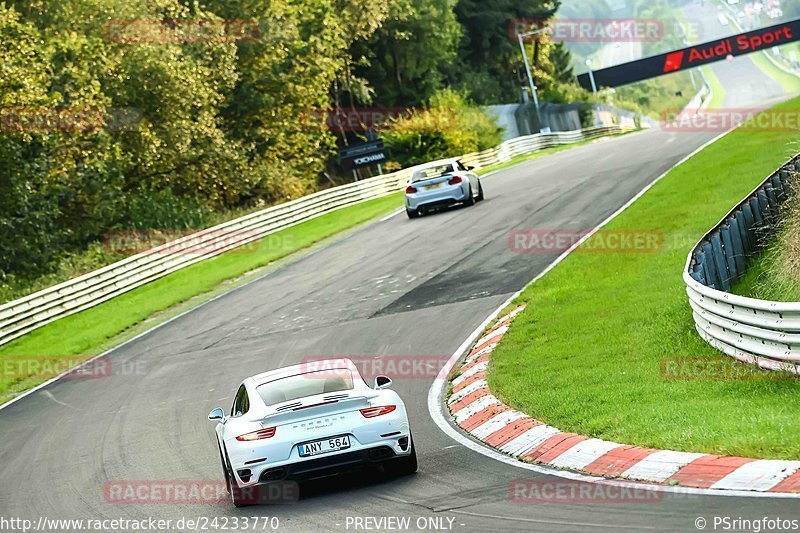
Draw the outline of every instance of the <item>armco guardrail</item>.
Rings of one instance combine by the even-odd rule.
[[[290,226],[357,203],[386,196],[403,189],[414,168],[410,168],[393,173],[333,188],[251,214],[173,241],[87,274],[0,306],[0,346],[52,321],[89,308],[183,268],[253,242]],[[613,126],[593,128],[579,131],[527,136],[509,140],[496,148],[463,156],[462,161],[466,164],[479,167],[505,162],[518,155],[531,153],[545,148],[578,142],[632,130],[632,127]]]
[[[744,297],[728,293],[731,287],[746,271],[749,262],[763,247],[779,222],[779,205],[793,192],[800,167],[799,155],[773,173],[751,194],[726,215],[720,223],[701,239],[689,255],[684,272],[684,279],[697,330],[703,339],[716,348],[737,359],[769,370],[782,370],[800,375],[800,303],[773,302]]]

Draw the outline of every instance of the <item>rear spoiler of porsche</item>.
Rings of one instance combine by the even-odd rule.
[[[331,394],[324,394],[276,405],[273,410],[262,417],[254,418],[251,422],[259,422],[266,425],[278,425],[352,411],[369,407],[371,400],[379,396],[377,393],[352,396],[345,393],[335,393]]]

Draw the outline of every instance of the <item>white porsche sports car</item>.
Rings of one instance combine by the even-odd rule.
[[[417,469],[417,458],[404,403],[396,392],[389,389],[393,381],[387,377],[378,375],[372,388],[361,377],[355,365],[349,359],[333,359],[301,364],[264,373],[245,379],[240,386],[228,415],[220,408],[212,409],[207,418],[217,422],[216,433],[225,479],[234,504],[238,506],[253,503],[244,493],[282,480],[300,480],[324,477],[365,465],[380,465],[390,475],[413,474]]]

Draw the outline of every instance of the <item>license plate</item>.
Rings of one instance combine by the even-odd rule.
[[[351,445],[349,436],[339,436],[341,437],[336,437],[312,442],[300,445],[299,448],[299,453],[301,457],[308,457],[333,452],[349,448]]]
[[[424,188],[426,191],[435,189],[443,187],[444,184],[442,183],[436,183],[438,184],[431,185]]]

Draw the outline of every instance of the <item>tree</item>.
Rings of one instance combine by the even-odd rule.
[[[239,78],[223,112],[226,125],[230,133],[244,148],[250,173],[257,178],[251,198],[284,199],[310,192],[315,183],[315,179],[335,150],[334,138],[324,122],[303,119],[308,115],[329,109],[330,88],[336,78],[346,71],[349,50],[354,40],[367,38],[382,22],[387,9],[381,3],[364,0],[251,0],[238,3],[216,0],[209,6],[226,18],[265,20],[262,38],[249,42],[238,42],[238,60]]]
[[[553,76],[556,81],[562,83],[569,83],[574,81],[574,71],[572,65],[572,55],[569,49],[563,43],[557,43],[552,49],[550,56],[553,66]]]
[[[20,126],[0,131],[3,171],[4,204],[0,213],[0,224],[18,239],[0,261],[0,271],[33,274],[45,269],[65,251],[82,248],[116,226],[129,229],[134,223],[171,229],[189,218],[183,215],[195,197],[214,206],[223,205],[237,175],[226,168],[226,158],[236,154],[217,123],[218,108],[235,80],[233,45],[210,43],[206,46],[168,42],[128,44],[110,39],[97,19],[85,16],[93,9],[114,11],[114,0],[69,3],[38,1],[23,7],[31,22],[23,23],[15,9],[2,6],[3,66],[0,76],[3,111],[28,118]],[[156,190],[189,198],[189,204],[163,202],[174,207],[174,215],[148,219],[148,213],[129,211],[140,196],[150,197]],[[206,17],[210,15],[166,1],[155,10],[138,12],[141,19]],[[119,13],[130,13],[129,7],[120,1]],[[119,121],[130,110],[133,121]],[[20,242],[21,235],[31,235],[30,241]]]
[[[426,101],[443,86],[446,71],[457,58],[457,46],[462,33],[454,12],[455,0],[395,0],[390,4],[387,17],[383,25],[368,39],[355,44],[352,54],[356,59],[356,74],[369,83],[381,105],[390,106],[416,105]]]
[[[571,0],[562,4],[556,15],[556,19],[577,20],[587,20],[600,21],[614,18],[615,16],[611,10],[606,0]],[[581,63],[587,58],[593,55],[603,46],[608,43],[596,41],[589,41],[587,42],[571,42],[569,48],[573,55],[579,59]]]
[[[502,129],[479,108],[475,106],[463,95],[448,88],[435,93],[422,109],[415,110],[410,115],[398,119],[382,134],[394,162],[404,166],[414,165],[449,157],[453,157],[494,147],[502,141]]]
[[[58,211],[57,200],[46,179],[48,170],[52,164],[53,143],[48,136],[35,134],[26,125],[27,120],[35,117],[35,110],[46,109],[53,103],[45,88],[49,85],[52,74],[48,61],[48,53],[36,28],[20,21],[20,15],[13,9],[0,3],[0,106],[2,110],[0,138],[0,278],[5,278],[13,272],[35,267],[50,260],[48,252],[57,238],[54,229],[54,219]]]
[[[463,63],[452,75],[453,82],[469,90],[476,101],[484,104],[516,101],[525,77],[515,33],[518,25],[551,18],[559,6],[559,0],[460,0],[455,9],[458,20],[464,27],[464,37],[461,44],[460,54]]]

